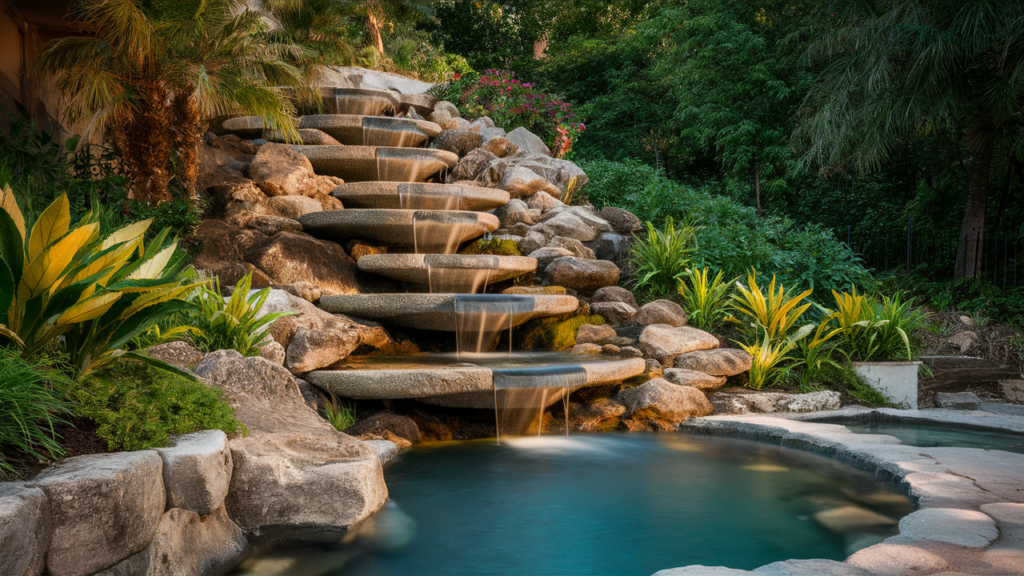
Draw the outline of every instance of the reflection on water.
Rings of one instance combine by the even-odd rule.
[[[897,438],[904,444],[922,447],[957,447],[999,450],[1024,454],[1024,435],[985,430],[962,429],[954,427],[913,423],[878,422],[867,424],[846,424],[847,428],[854,433],[890,435]]]
[[[693,564],[749,569],[788,558],[841,558],[897,532],[897,520],[914,509],[908,500],[866,474],[820,456],[754,442],[701,436],[608,434],[514,438],[497,447],[489,440],[419,447],[403,454],[384,470],[393,503],[336,548],[291,548],[245,561],[239,573],[327,575],[340,576],[434,574],[651,574],[660,569]]]

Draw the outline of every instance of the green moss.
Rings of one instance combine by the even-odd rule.
[[[605,324],[606,320],[601,315],[581,315],[567,318],[561,317],[547,318],[536,321],[528,327],[521,338],[521,347],[528,350],[567,350],[575,345],[576,334],[581,326],[585,324]]]
[[[518,246],[518,242],[513,240],[501,239],[495,239],[487,240],[479,239],[469,245],[460,252],[463,254],[482,254],[504,256],[521,256]]]
[[[89,375],[70,389],[69,396],[77,405],[75,413],[98,424],[97,434],[106,441],[110,450],[138,450],[167,445],[171,434],[183,434],[209,429],[219,429],[230,435],[248,432],[243,424],[234,419],[233,410],[224,399],[220,391],[177,375],[162,371],[143,363],[128,361],[116,361],[106,368]]]

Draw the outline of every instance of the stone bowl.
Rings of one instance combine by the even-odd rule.
[[[435,123],[422,120],[377,116],[367,116],[332,114],[325,115],[311,115],[300,117],[298,124],[299,128],[320,130],[330,135],[343,145],[412,148],[420,147],[430,139],[441,133],[441,127]]]
[[[482,291],[487,285],[517,277],[535,271],[537,264],[537,259],[521,256],[475,255],[460,254],[370,254],[359,259],[358,266],[360,270],[415,284],[430,286],[430,292],[476,293]]]
[[[488,211],[507,204],[510,198],[508,192],[498,189],[456,184],[385,182],[347,182],[334,189],[332,195],[340,200],[346,207],[355,208]]]
[[[316,237],[341,243],[354,238],[364,239],[392,246],[412,247],[422,253],[454,252],[460,244],[496,230],[499,225],[499,219],[492,214],[462,211],[402,210],[351,209],[316,212],[303,215],[299,219],[304,231]]]
[[[308,158],[316,174],[339,177],[348,182],[377,181],[422,182],[455,165],[458,161],[458,156],[450,152],[432,149],[375,147],[369,146],[339,146],[335,145],[319,146],[291,145],[289,147]]]

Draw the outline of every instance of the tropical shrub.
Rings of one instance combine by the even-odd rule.
[[[514,71],[490,69],[481,74],[458,74],[448,83],[436,85],[431,91],[434,96],[455,103],[464,117],[488,116],[499,126],[509,131],[521,126],[539,136],[552,150],[556,157],[564,156],[571,150],[573,141],[586,129],[584,123],[575,121],[572,105],[550,94],[539,92],[534,84],[523,82],[515,78]]]
[[[230,298],[226,299],[221,295],[219,279],[215,278],[209,283],[202,285],[193,299],[195,305],[194,312],[189,313],[183,321],[194,329],[189,331],[193,342],[201,351],[209,352],[222,349],[233,349],[245,356],[260,356],[260,345],[267,337],[270,325],[277,319],[294,314],[290,312],[271,313],[258,316],[270,292],[269,287],[250,295],[252,277],[251,273],[239,280]]]
[[[751,368],[748,375],[748,386],[759,391],[763,386],[776,384],[784,372],[779,369],[781,364],[791,360],[787,355],[794,347],[793,340],[785,339],[773,342],[766,331],[763,338],[751,345],[741,344],[741,348],[752,356]]]
[[[52,367],[53,360],[44,356],[28,359],[23,358],[13,349],[0,346],[0,479],[15,474],[15,463],[24,457],[35,460],[56,458],[64,454],[53,426],[61,421],[61,415],[67,413],[69,407],[63,398],[62,390],[72,382],[61,370]]]
[[[223,398],[221,391],[209,387],[197,381],[156,369],[150,365],[134,361],[119,360],[85,377],[69,390],[69,398],[76,403],[75,413],[96,423],[98,436],[106,441],[110,450],[138,450],[167,445],[170,434],[181,434],[210,429],[220,429],[230,436],[248,432],[233,416],[233,410]]]
[[[44,210],[29,233],[12,193],[7,189],[0,197],[0,336],[14,342],[27,357],[52,346],[58,336],[63,336],[65,349],[74,368],[85,374],[122,355],[154,363],[172,371],[171,366],[122,350],[128,342],[157,322],[189,306],[178,298],[194,286],[183,285],[178,276],[179,267],[171,263],[177,243],[163,247],[168,231],[164,230],[147,247],[142,239],[151,224],[149,220],[130,224],[101,240],[99,224],[92,215],[72,230],[68,199],[65,194]]]
[[[754,334],[754,342],[760,341],[762,332],[771,343],[778,341],[788,336],[794,325],[807,310],[811,307],[810,303],[800,305],[801,301],[810,296],[813,291],[809,289],[793,297],[792,291],[787,292],[781,284],[776,288],[776,279],[773,275],[766,297],[756,282],[756,270],[750,269],[747,278],[747,287],[737,282],[736,291],[731,297],[732,308],[746,332]]]
[[[854,287],[850,292],[832,292],[837,306],[835,310],[827,310],[839,333],[839,345],[852,359],[862,361],[912,360],[915,352],[911,337],[914,332],[923,326],[926,314],[912,308],[913,299],[903,299],[901,295],[875,297],[858,294]]]
[[[705,267],[701,269],[688,269],[684,277],[680,279],[677,291],[688,314],[688,323],[696,328],[707,331],[713,331],[723,323],[728,315],[729,304],[726,298],[729,291],[739,279],[723,281],[721,271],[709,282],[709,269]]]
[[[832,328],[828,319],[818,325],[813,335],[798,339],[795,343],[798,354],[786,370],[798,371],[798,379],[801,389],[805,391],[810,390],[812,383],[820,381],[827,368],[842,369],[842,366],[832,359],[832,355],[836,350],[836,344],[831,340],[842,331]]]
[[[653,296],[660,297],[676,293],[680,278],[685,274],[691,257],[697,249],[697,227],[685,222],[677,228],[671,217],[666,222],[663,231],[657,230],[651,222],[646,222],[647,234],[637,239],[631,246],[631,259],[635,274],[634,284],[637,289],[649,291]]]
[[[325,401],[324,412],[325,418],[337,431],[342,431],[352,426],[355,422],[355,409],[340,402],[332,393],[331,398]]]

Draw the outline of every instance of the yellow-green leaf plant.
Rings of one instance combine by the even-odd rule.
[[[191,287],[182,285],[175,266],[169,266],[177,243],[161,248],[168,233],[166,229],[147,247],[142,240],[152,220],[133,223],[101,240],[99,224],[91,213],[72,229],[68,199],[64,194],[44,210],[30,231],[26,229],[24,219],[8,187],[0,193],[0,338],[12,340],[27,357],[55,344],[57,338],[63,336],[65,349],[78,371],[85,374],[120,356],[136,357],[171,370],[167,365],[122,350],[127,342],[162,318],[190,305],[177,299]]]
[[[743,326],[755,334],[755,343],[760,340],[760,334],[763,329],[771,342],[776,341],[786,336],[796,322],[812,304],[800,305],[800,302],[812,294],[813,290],[809,289],[795,296],[787,292],[781,284],[776,291],[776,280],[774,276],[768,287],[767,297],[756,282],[756,270],[751,269],[747,278],[747,287],[737,282],[736,291],[731,297],[733,310]]]
[[[770,339],[769,334],[765,332],[762,340],[751,345],[741,344],[742,349],[752,356],[751,367],[748,376],[748,386],[756,390],[760,390],[766,385],[775,384],[783,373],[780,369],[780,364],[792,359],[786,355],[796,346],[791,338],[775,342]]]
[[[680,279],[678,290],[684,308],[687,312],[689,324],[699,329],[707,331],[713,331],[722,324],[728,315],[728,302],[725,296],[739,278],[723,282],[721,271],[709,283],[709,268],[698,269],[688,269],[684,277]]]

